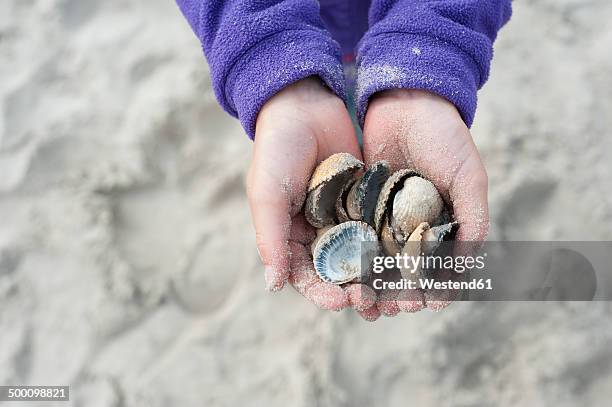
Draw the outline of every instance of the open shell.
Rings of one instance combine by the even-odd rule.
[[[352,186],[356,183],[356,179],[352,179],[348,182],[344,184],[337,198],[335,206],[336,218],[337,222],[340,223],[346,222],[351,220],[347,212],[346,204],[347,198]]]
[[[328,225],[335,224],[336,218],[336,203],[342,191],[344,186],[354,178],[354,174],[363,167],[363,163],[347,153],[338,153],[325,160],[316,168],[310,183],[305,208],[305,215],[308,222],[313,226],[319,228]]]
[[[362,220],[374,227],[374,222],[375,212],[379,195],[386,181],[389,177],[390,167],[386,161],[378,161],[370,166],[364,173],[362,177],[354,185],[348,194],[346,206],[350,218],[356,220]]]
[[[333,227],[326,231],[316,244],[313,254],[313,260],[316,272],[322,280],[337,284],[341,284],[351,281],[360,279],[369,275],[371,262],[379,253],[379,244],[375,231],[364,222],[350,221]],[[362,271],[362,264],[368,264],[367,269]],[[364,242],[371,242],[366,245],[361,244]]]
[[[332,155],[320,163],[316,168],[311,178],[308,189],[309,193],[322,184],[328,182],[339,175],[345,173],[353,173],[363,168],[364,163],[348,153],[337,153]]]
[[[383,217],[387,214],[391,214],[391,212],[393,201],[393,197],[402,186],[405,179],[412,176],[420,176],[416,171],[409,169],[403,169],[395,172],[386,180],[378,196],[374,216],[374,227],[379,234],[381,230]]]
[[[445,241],[452,240],[459,226],[458,222],[452,222],[445,224],[432,227],[424,232],[422,236],[422,250],[425,255],[429,255],[434,254],[442,242]]]
[[[363,177],[359,177],[352,185],[346,197],[345,204],[347,214],[350,219],[355,220],[361,220],[361,204],[357,196],[358,192],[357,192],[360,187],[361,183]]]
[[[403,186],[394,196],[393,201],[392,214],[390,220],[390,224],[394,231],[396,239],[401,242],[415,230],[421,223],[426,222],[431,225],[437,220],[441,213],[444,205],[441,197],[434,185],[429,181],[421,177],[413,176],[405,179]]]
[[[380,234],[380,238],[382,249],[385,255],[390,256],[395,256],[400,253],[401,253],[402,249],[401,245],[394,239],[393,232],[389,224],[388,225],[388,220],[385,215],[385,217],[383,220]]]

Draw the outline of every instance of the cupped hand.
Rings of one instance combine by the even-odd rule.
[[[248,174],[247,189],[252,218],[255,226],[257,247],[264,265],[266,287],[272,291],[280,290],[288,280],[301,294],[321,308],[335,310],[351,306],[366,316],[373,312],[375,297],[373,292],[367,287],[355,284],[342,287],[321,281],[315,273],[310,254],[310,244],[315,236],[315,231],[305,220],[300,211],[305,200],[309,179],[316,165],[334,153],[347,152],[362,160],[360,150],[350,117],[343,102],[314,76],[289,85],[265,103],[257,118],[253,158]]]
[[[365,119],[364,132],[364,153],[366,164],[385,159],[393,169],[414,168],[435,185],[445,201],[453,210],[455,219],[460,225],[457,236],[459,241],[483,241],[486,237],[489,225],[487,192],[488,186],[487,175],[479,154],[468,129],[454,105],[441,97],[425,91],[401,89],[378,92],[370,102]],[[415,312],[424,306],[439,310],[450,303],[434,297],[428,298],[427,293],[420,298],[413,292],[397,299],[381,297],[377,304],[379,311],[390,316],[402,310]]]

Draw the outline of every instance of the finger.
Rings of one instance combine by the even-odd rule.
[[[397,297],[396,293],[389,291],[385,291],[381,293],[381,294],[377,302],[377,306],[380,312],[384,315],[390,317],[397,315],[401,311],[396,301],[396,297]]]
[[[301,294],[316,305],[323,309],[332,310],[341,310],[349,305],[348,297],[344,290],[339,286],[329,283],[322,282],[316,274],[307,248],[302,245],[295,242],[290,242],[291,254],[291,270],[289,278],[290,284]]]
[[[369,322],[373,322],[377,320],[380,316],[381,314],[376,305],[374,305],[369,308],[363,311],[359,311],[358,314],[365,320]]]
[[[300,188],[289,184],[289,180],[299,177],[291,173],[290,164],[285,160],[272,160],[270,151],[275,151],[266,137],[262,137],[256,142],[253,162],[249,170],[247,182],[247,191],[251,212],[256,234],[256,241],[259,253],[264,266],[264,272],[267,288],[272,291],[280,290],[284,285],[289,273],[289,252],[288,243],[291,231],[291,212],[295,211],[294,198]]]
[[[475,149],[462,165],[452,182],[449,189],[449,193],[453,208],[455,219],[460,225],[456,239],[460,241],[464,241],[479,242],[484,241],[488,232],[489,224],[488,201],[488,180],[486,172]]]
[[[369,286],[362,284],[354,283],[356,284],[349,284],[345,290],[348,296],[349,304],[351,307],[357,311],[363,311],[373,306],[376,302],[376,294]]]
[[[317,282],[306,291],[305,296],[307,299],[322,309],[335,311],[339,311],[349,306],[349,303],[347,295],[343,289],[337,285],[324,282]]]
[[[398,306],[400,310],[404,312],[413,313],[417,312],[421,310],[425,307],[425,298],[423,292],[416,290],[404,290],[399,293],[396,301]]]
[[[436,312],[440,311],[448,307],[453,301],[441,300],[436,299],[434,300],[430,300],[426,299],[426,307]]]
[[[273,291],[281,290],[289,274],[289,249],[288,245],[291,223],[288,198],[272,181],[263,176],[259,176],[260,180],[249,189],[249,202],[256,234],[256,242],[259,254],[264,265],[264,272],[267,289]]]
[[[312,260],[309,255],[307,248],[300,244],[295,242],[290,242],[289,244],[291,252],[290,269],[290,275],[288,279],[289,283],[301,294],[304,295],[310,287],[320,281],[313,268]]]

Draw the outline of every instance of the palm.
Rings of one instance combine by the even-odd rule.
[[[456,239],[466,241],[481,241],[485,239],[488,228],[487,177],[479,155],[468,130],[454,106],[440,97],[421,91],[395,90],[384,92],[372,101],[369,107],[364,128],[364,153],[367,164],[380,160],[387,160],[394,169],[405,168],[414,168],[435,184],[445,200],[453,209],[455,219],[461,224]],[[385,314],[395,314],[399,309],[392,301],[378,305]],[[412,304],[405,307],[412,310]],[[429,304],[434,307],[440,304]]]
[[[323,282],[316,276],[309,253],[309,244],[314,238],[314,229],[306,223],[300,212],[305,199],[308,181],[317,164],[334,153],[347,152],[361,159],[361,155],[350,118],[342,101],[335,96],[316,81],[308,79],[288,87],[266,103],[258,118],[253,159],[249,173],[248,190],[251,209],[257,235],[257,244],[265,266],[268,287],[272,290],[281,289],[287,279],[304,296],[322,308],[338,310],[350,305],[361,311],[374,305],[374,296],[369,289],[361,290],[357,284],[343,287]]]

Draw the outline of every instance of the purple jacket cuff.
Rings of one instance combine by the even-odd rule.
[[[419,89],[429,91],[447,99],[456,106],[466,124],[471,127],[476,110],[477,92],[487,80],[493,52],[493,43],[499,30],[509,19],[512,12],[511,0],[374,0],[370,13],[370,30],[366,33],[359,46],[357,62],[358,76],[356,95],[359,118],[363,125],[369,98],[377,91],[395,88]]]
[[[471,127],[475,114],[477,90],[486,79],[479,72],[479,67],[471,56],[449,43],[428,36],[404,33],[384,33],[371,38],[361,47],[358,62],[358,80],[356,92],[356,101],[360,122],[363,126],[369,98],[375,93],[384,90],[398,88],[427,90],[445,98],[456,106],[466,124]],[[488,61],[491,56],[482,56]]]
[[[233,65],[225,81],[216,81],[216,85],[223,88],[215,89],[223,105],[230,114],[238,116],[249,137],[253,139],[255,135],[255,126],[258,113],[267,100],[288,85],[306,77],[315,75],[320,77],[329,88],[342,99],[346,101],[343,73],[338,44],[322,32],[303,30],[287,30],[267,37],[251,48]]]

